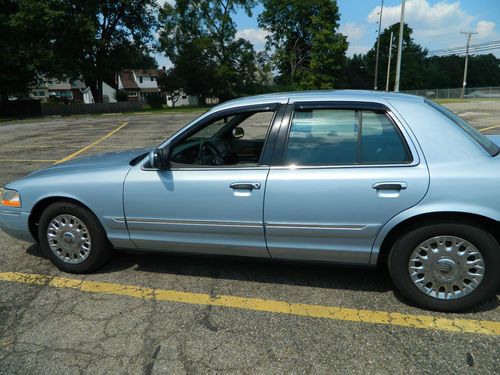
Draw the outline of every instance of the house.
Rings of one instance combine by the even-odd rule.
[[[189,96],[182,92],[178,99],[175,103],[172,102],[172,98],[168,95],[167,98],[166,103],[168,107],[191,106],[197,106],[198,104],[198,98],[195,96]]]
[[[48,101],[50,99],[69,102],[74,100],[72,88],[71,84],[69,79],[60,80],[52,78],[45,78],[45,77],[41,79],[39,84],[31,89],[30,96],[32,98],[40,100],[44,102]]]
[[[140,101],[140,93],[141,89],[138,84],[138,80],[137,77],[132,69],[127,69],[117,74],[118,90],[123,90],[127,92],[128,101]]]
[[[136,78],[136,81],[140,89],[140,101],[146,102],[149,96],[154,95],[161,95],[161,91],[158,85],[158,81],[159,71],[155,69],[149,69],[147,70],[139,69],[134,70],[134,74]]]
[[[72,81],[68,79],[63,80],[59,80],[51,78],[43,78],[38,86],[31,88],[30,96],[31,98],[41,100],[42,102],[46,102],[50,100],[67,102],[91,104],[95,102],[91,89],[87,87],[84,81],[80,79],[74,80]],[[115,96],[116,90],[110,85],[103,81],[103,102],[110,102],[112,103],[117,101]]]
[[[83,91],[87,88],[85,84],[82,80],[76,80],[71,82],[71,88],[73,96],[73,100],[80,103],[83,102],[85,103],[83,93]]]

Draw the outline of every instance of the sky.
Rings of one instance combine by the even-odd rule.
[[[478,32],[472,37],[471,43],[481,43],[500,39],[500,0],[406,0],[405,11],[405,21],[413,30],[413,36],[416,42],[431,51],[445,48],[465,46],[467,36],[459,32]],[[337,0],[340,12],[340,32],[347,36],[349,44],[347,53],[350,57],[355,53],[365,53],[374,45],[377,36],[379,15],[381,0]],[[252,42],[257,50],[264,49],[266,32],[258,27],[257,17],[262,11],[262,6],[258,5],[254,10],[252,17],[248,17],[242,10],[234,15],[238,30],[237,36],[245,38]],[[382,23],[382,29],[400,20],[401,0],[384,0]],[[160,66],[171,66],[170,62],[162,55],[155,55]],[[500,50],[490,51],[500,58]],[[160,0],[160,4],[168,1],[173,4],[174,0]]]

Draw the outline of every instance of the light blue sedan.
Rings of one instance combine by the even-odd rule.
[[[22,240],[37,241],[48,258],[63,271],[77,273],[92,272],[109,260],[114,250],[145,250],[210,254],[321,262],[374,267],[387,261],[396,289],[411,302],[430,309],[449,311],[468,310],[496,294],[500,281],[500,140],[486,137],[448,110],[423,98],[399,94],[356,91],[320,91],[273,94],[246,98],[223,103],[202,115],[154,149],[111,153],[74,160],[37,171],[6,186],[1,197],[0,226],[7,233]]]

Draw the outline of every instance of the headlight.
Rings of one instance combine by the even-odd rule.
[[[21,200],[20,195],[17,191],[9,189],[4,189],[1,194],[1,205],[11,207],[21,207]]]

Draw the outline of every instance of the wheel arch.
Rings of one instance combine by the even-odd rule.
[[[486,230],[500,243],[500,222],[488,217],[478,214],[462,212],[443,211],[441,212],[436,212],[420,214],[407,218],[396,225],[385,235],[379,249],[378,254],[372,254],[376,256],[376,264],[382,264],[386,263],[389,254],[394,244],[400,236],[407,232],[424,224],[428,224],[433,222],[452,221],[483,227]]]
[[[34,239],[38,242],[38,223],[43,211],[50,205],[57,202],[66,202],[75,204],[80,206],[90,211],[93,215],[97,217],[93,211],[86,205],[80,201],[74,198],[63,196],[53,196],[49,197],[46,197],[38,201],[33,207],[30,214],[28,221],[29,230]]]

